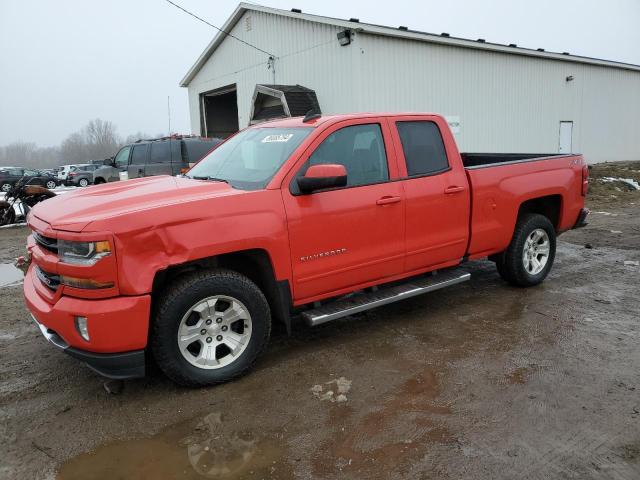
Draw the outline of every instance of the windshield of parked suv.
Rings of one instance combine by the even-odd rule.
[[[253,128],[242,131],[222,144],[205,157],[187,173],[186,177],[207,180],[219,180],[227,182],[233,187],[246,190],[256,190],[265,188],[268,183],[285,161],[309,134],[312,128],[301,127],[293,128],[266,128]]]

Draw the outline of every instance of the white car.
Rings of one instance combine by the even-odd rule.
[[[59,172],[58,170],[57,177],[59,181],[65,182],[67,179],[70,172],[73,168],[78,166],[75,164],[71,164],[73,165],[65,165],[61,166]]]

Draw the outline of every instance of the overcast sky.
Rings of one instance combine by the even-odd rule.
[[[162,0],[0,0],[0,146],[18,140],[33,141],[42,146],[55,145],[93,118],[112,120],[122,136],[140,131],[151,134],[167,131],[167,96],[170,96],[172,132],[190,132],[186,91],[177,84],[216,32]],[[344,1],[263,0],[263,4],[283,9],[300,8],[305,12],[343,18],[358,17],[361,21],[394,26],[406,25],[413,29],[503,43],[514,43],[523,46],[640,64],[640,0],[438,0],[375,2],[368,0]],[[238,4],[233,0],[174,0],[220,27]]]

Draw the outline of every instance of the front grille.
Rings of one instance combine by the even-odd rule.
[[[35,266],[35,273],[38,278],[45,286],[54,291],[56,291],[60,285],[60,277],[57,275],[51,274],[44,271],[38,266]]]
[[[45,249],[50,251],[54,253],[58,253],[57,239],[43,236],[37,232],[33,231],[33,237],[37,244]]]

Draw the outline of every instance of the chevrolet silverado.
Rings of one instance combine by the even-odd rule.
[[[62,195],[37,205],[28,216],[30,263],[24,282],[25,303],[47,340],[105,376],[120,378],[142,377],[151,358],[169,378],[183,385],[200,386],[227,381],[249,370],[269,340],[272,321],[282,321],[290,332],[292,316],[315,325],[468,280],[470,275],[459,267],[467,261],[488,257],[506,282],[524,288],[542,283],[553,265],[557,234],[585,224],[588,169],[581,155],[460,153],[444,118],[434,114],[389,114],[307,115],[249,126],[217,147],[182,177],[158,176],[96,186]]]

